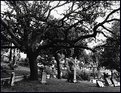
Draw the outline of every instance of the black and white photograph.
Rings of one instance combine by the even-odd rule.
[[[48,1],[41,0],[37,0],[33,1],[29,0],[24,1],[18,0],[19,1],[11,0],[6,0],[1,2],[1,68],[1,92],[120,92],[120,1],[116,0],[95,0],[97,1],[89,0],[67,0],[63,1],[57,0],[46,0]]]

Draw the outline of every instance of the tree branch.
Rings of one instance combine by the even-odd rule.
[[[98,31],[96,32],[103,34],[106,38],[110,38],[103,33],[105,32]]]
[[[112,12],[108,14],[106,18],[102,23],[104,24],[106,21],[107,23],[107,21],[110,16],[111,15],[116,12],[120,10],[120,8],[113,10]]]
[[[83,24],[84,19],[80,20],[72,25],[68,28],[65,30],[67,31],[71,29],[72,27],[76,27],[79,23]]]
[[[46,17],[46,21],[50,15],[51,11],[54,10],[55,8],[60,7],[68,3],[68,1],[65,2],[66,3],[60,4],[60,0],[58,3],[55,7],[53,7],[49,10],[48,16]],[[59,4],[60,4],[60,5]]]
[[[9,41],[13,43],[16,47],[20,48],[21,46],[15,39],[6,37],[2,32],[1,35],[7,39]]]
[[[105,21],[106,22],[116,21],[120,21],[120,19],[115,19],[117,18]]]
[[[111,31],[112,30],[107,29],[103,24],[102,26],[103,28],[109,32],[113,34],[116,34]]]
[[[80,48],[90,50],[93,52],[94,52],[96,51],[88,47],[82,46],[70,46],[58,45],[57,46],[55,45],[47,44],[49,45],[39,46],[39,47],[36,52],[37,53],[42,49],[55,48],[53,49],[58,48],[58,49],[63,48],[67,48],[65,49],[69,48],[69,49],[74,47],[75,48]]]
[[[14,39],[18,42],[20,43],[19,37],[18,39],[13,32],[10,27],[8,27],[7,23],[3,20],[1,18],[1,24],[5,27],[7,31],[13,39]]]
[[[76,42],[75,43],[79,41],[81,39],[90,38],[91,37],[95,37],[97,34],[98,33],[100,32],[98,31],[97,32],[97,28],[100,26],[103,26],[104,23],[116,20],[118,19],[106,20],[110,17],[109,16],[116,12],[120,10],[120,8],[119,8],[115,10],[114,10],[110,13],[108,15],[104,21],[100,23],[95,26],[94,25],[93,32],[93,33],[89,35],[82,36],[79,38],[72,41],[72,42]],[[100,33],[101,33],[105,36],[108,37],[102,32],[101,31]]]

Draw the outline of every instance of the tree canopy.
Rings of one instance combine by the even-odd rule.
[[[51,48],[55,50],[55,51],[64,48],[64,49],[73,48],[77,48],[88,49],[93,51],[93,49],[88,47],[86,42],[90,39],[95,39],[98,34],[100,33],[106,36],[106,35],[103,29],[111,33],[107,27],[106,28],[105,24],[121,20],[112,15],[114,14],[120,11],[120,7],[116,8],[118,9],[112,9],[113,4],[114,4],[120,1],[5,1],[4,1],[7,6],[10,9],[1,13],[1,29],[2,27],[1,35],[11,42],[18,48],[22,51],[24,51],[28,56],[30,61],[34,61],[39,54],[39,50]],[[62,18],[57,18],[56,19],[54,15],[52,15],[52,11],[56,11],[56,9],[68,5],[70,6],[62,13],[61,12]],[[103,17],[104,19],[101,23],[96,21],[98,17]],[[32,65],[36,65],[36,62],[30,62],[31,65],[29,69],[33,69]],[[36,74],[37,72],[36,66],[33,71],[34,74],[35,69],[36,70]],[[53,5],[51,4],[55,2],[57,3]]]
[[[104,50],[101,55],[100,61],[100,65],[107,67],[105,68],[113,69],[117,69],[115,70],[120,71],[120,22],[115,22],[112,28],[113,32],[112,37],[111,37],[106,40],[108,42],[104,45],[103,46]]]
[[[29,1],[6,1],[7,5],[9,6],[10,10],[6,11],[7,12],[2,13],[2,26],[3,24],[5,28],[6,26],[7,33],[6,35],[8,35],[7,38],[12,41],[15,45],[25,51],[26,47],[33,46],[31,47],[33,51],[38,51],[42,46],[46,47],[51,46],[49,47],[54,47],[58,46],[58,42],[60,47],[70,47],[79,46],[83,48],[87,48],[80,43],[81,42],[86,42],[85,39],[93,37],[96,37],[97,33],[104,33],[98,30],[99,27],[103,27],[105,30],[104,24],[115,20],[120,20],[115,18],[108,20],[111,14],[115,13],[115,12],[119,11],[119,8],[114,10],[110,13],[108,15],[102,23],[97,23],[95,20],[100,16],[105,16],[106,10],[111,6],[112,2],[104,1],[76,1],[78,2],[72,1],[66,1],[62,3],[60,2],[62,1],[56,1],[58,5],[52,6],[51,7],[51,3],[53,3],[53,1],[33,1],[33,3],[29,3]],[[66,4],[70,4],[70,7],[62,14],[64,18],[58,19],[54,18],[54,17],[55,16],[51,15],[51,11]],[[6,31],[2,32],[2,35],[5,35],[5,32]],[[40,44],[40,43],[44,43],[45,44]],[[44,42],[41,41],[43,40]]]

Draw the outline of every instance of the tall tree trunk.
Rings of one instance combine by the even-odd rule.
[[[57,78],[60,79],[61,78],[60,71],[60,62],[58,58],[58,56],[59,55],[55,54],[55,59],[57,63],[57,71],[58,73]]]
[[[12,55],[12,49],[10,47],[10,50],[9,61],[11,61]]]
[[[28,53],[30,54],[27,54],[28,59],[29,59],[30,73],[30,80],[38,80],[38,69],[37,65],[36,56],[32,53]]]
[[[15,50],[14,48],[14,51],[13,60],[12,64],[13,62],[13,66],[14,65],[16,61]]]

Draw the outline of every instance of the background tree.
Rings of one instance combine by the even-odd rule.
[[[36,59],[40,52],[40,50],[53,48],[52,49],[56,59],[57,60],[58,68],[59,70],[59,62],[57,56],[57,51],[63,48],[67,50],[71,48],[79,48],[93,50],[87,46],[87,42],[89,38],[96,38],[97,34],[99,33],[106,34],[101,30],[99,30],[99,27],[103,27],[101,28],[105,29],[107,28],[103,24],[108,23],[114,21],[119,21],[119,19],[113,17],[109,19],[110,16],[120,10],[120,8],[111,10],[111,7],[114,3],[115,2],[107,1],[31,1],[33,2],[25,1],[5,1],[7,6],[10,8],[5,12],[1,13],[1,24],[2,29],[1,34],[18,48],[26,53],[29,60],[30,68],[30,78],[33,80],[38,80],[37,65]],[[52,11],[53,11],[58,8],[63,6],[65,5],[69,5],[69,7],[61,14],[62,18],[58,19],[56,18],[52,15]],[[100,23],[96,22],[96,19],[101,16],[106,18]],[[110,10],[110,14],[106,14],[107,10]],[[55,2],[57,3],[53,5],[51,4]]]
[[[103,66],[104,66],[109,69],[117,69],[115,70],[120,71],[120,22],[115,22],[112,28],[112,37],[111,37],[106,40],[108,42],[104,45],[102,46],[104,46],[104,50],[101,55],[100,61],[100,65]]]

